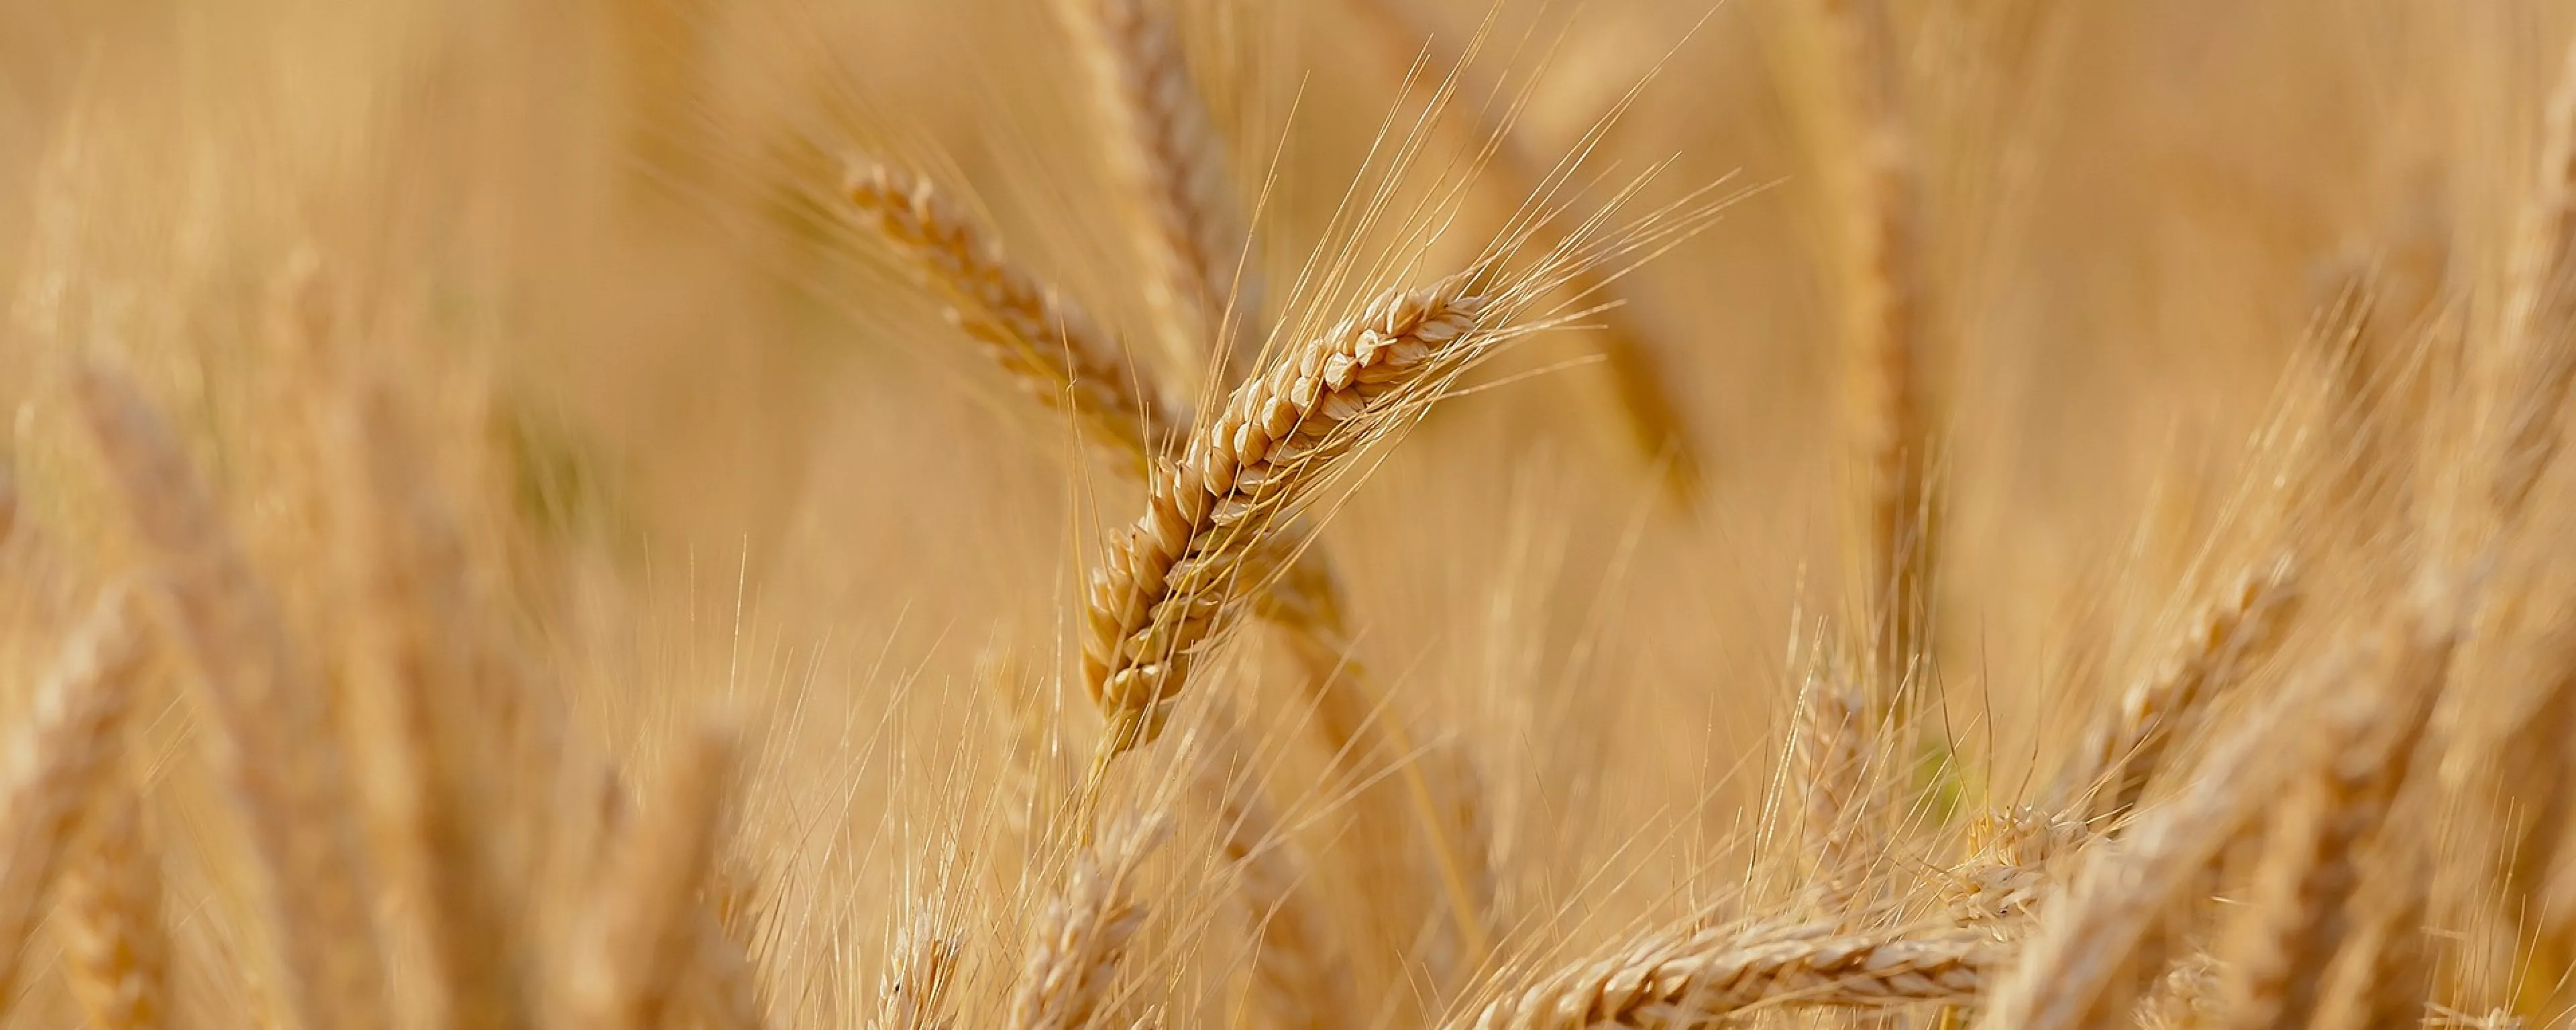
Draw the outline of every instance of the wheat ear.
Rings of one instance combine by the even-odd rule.
[[[273,600],[253,576],[167,425],[126,382],[101,368],[83,367],[73,375],[79,407],[149,559],[157,567],[172,629],[197,674],[190,679],[213,723],[200,741],[248,827],[290,983],[285,1000],[297,1025],[363,1030],[386,1022],[364,847],[347,794],[347,764],[329,718],[320,677],[286,641]]]
[[[1674,1028],[1718,1026],[1757,1008],[1815,1007],[1874,1008],[1934,1002],[1969,1002],[1976,997],[2000,949],[1981,936],[1953,933],[1916,939],[1837,933],[1829,923],[1715,929],[1645,942],[1608,959],[1580,965],[1488,1005],[1472,1019],[1450,1024],[1460,1030],[1569,1030],[1599,1026]]]
[[[956,933],[943,930],[934,914],[926,909],[899,934],[889,952],[886,968],[881,982],[873,1030],[943,1030],[950,1026],[948,996],[961,959],[961,940]]]
[[[2326,967],[2346,938],[2351,897],[2359,874],[2358,856],[2375,839],[2407,775],[2447,673],[2453,640],[2449,632],[2420,627],[2409,617],[2401,638],[2385,645],[2369,691],[2327,711],[2319,728],[2319,755],[2266,844],[2252,903],[2223,956],[2232,970],[2225,1026],[2242,1030],[2281,1030],[2307,1026],[2321,1000]]]
[[[2286,556],[2244,575],[2220,598],[2203,608],[2154,674],[2133,684],[2122,696],[2119,707],[2087,733],[2052,791],[2058,809],[2079,820],[2111,825],[2134,810],[2163,765],[2174,742],[2220,694],[2277,643],[2283,627],[2295,613],[2297,598],[2295,567]]]
[[[1868,644],[1881,690],[1892,700],[1908,681],[1928,641],[1935,538],[1931,518],[1935,506],[1926,355],[1929,346],[1920,301],[1923,280],[1917,256],[1915,178],[1897,104],[1900,95],[1888,14],[1876,0],[1824,0],[1822,6],[1840,84],[1838,106],[1848,121],[1842,209],[1849,215],[1841,326],[1848,440],[1857,459],[1859,547]]]
[[[739,759],[739,736],[727,720],[711,720],[688,737],[663,778],[661,794],[615,847],[588,909],[586,930],[576,956],[569,997],[576,1025],[607,1030],[642,1030],[657,1026],[671,1007],[708,930],[698,899],[725,836],[732,783]]]
[[[1203,747],[1198,758],[1197,793],[1212,802],[1221,831],[1219,853],[1233,873],[1234,897],[1253,927],[1258,948],[1251,967],[1254,997],[1267,1025],[1294,1030],[1320,1030],[1356,1009],[1349,990],[1349,972],[1335,946],[1334,937],[1314,895],[1316,888],[1300,849],[1285,834],[1255,785],[1230,776]]]
[[[1869,736],[1870,720],[1859,692],[1829,670],[1812,671],[1800,697],[1792,741],[1796,789],[1801,800],[1802,830],[1818,910],[1829,915],[1842,913],[1854,901],[1871,859],[1856,845],[1871,838],[1873,815]]]
[[[59,863],[113,764],[118,731],[133,702],[142,652],[127,619],[125,594],[121,590],[111,593],[68,641],[36,693],[34,710],[13,736],[0,782],[0,859],[0,1009],[17,993],[13,990],[24,947],[42,914]]]
[[[1089,1025],[1109,1000],[1130,941],[1146,919],[1146,906],[1134,896],[1133,881],[1145,857],[1162,841],[1167,824],[1153,817],[1112,822],[1078,856],[1062,894],[1052,898],[1041,915],[1011,1002],[1007,1024],[1013,1030],[1076,1030]]]
[[[2135,985],[2123,974],[2170,908],[2189,903],[2188,893],[2214,856],[2239,836],[2261,800],[2269,798],[2288,772],[2271,752],[2284,727],[2326,688],[2339,682],[2345,661],[2318,669],[2234,725],[2198,766],[2190,788],[2164,804],[2141,811],[2116,850],[2093,849],[2059,897],[2049,903],[2037,931],[2024,942],[2010,969],[1991,987],[1978,1026],[1984,1030],[2074,1030],[2110,1024],[2129,1013]]]
[[[2576,382],[2576,343],[2571,343],[2571,329],[2576,329],[2576,46],[2571,46],[2564,72],[2549,101],[2542,136],[2541,164],[2512,255],[2505,301],[2505,353],[2499,363],[2494,402],[2500,407],[2489,497],[2500,527],[2516,521],[2539,477],[2561,446],[2560,416],[2572,382]]]
[[[161,911],[162,882],[155,842],[147,827],[139,783],[125,782],[105,790],[82,856],[65,870],[57,926],[63,949],[63,966],[73,994],[94,1030],[157,1030],[169,1022],[168,938]]]
[[[1136,468],[1145,469],[1162,450],[1148,432],[1151,426],[1177,424],[1165,407],[1144,393],[1122,350],[1070,302],[1012,263],[984,229],[957,211],[928,181],[880,164],[858,163],[849,170],[844,190],[852,216],[882,237],[918,280],[944,302],[950,320],[1037,399],[1077,417],[1094,443],[1121,454]]]
[[[1600,306],[1586,320],[1610,381],[1617,422],[1639,456],[1660,469],[1668,498],[1685,506],[1697,503],[1705,482],[1706,462],[1672,391],[1674,376],[1631,310],[1625,286],[1595,267],[1569,268],[1562,286],[1573,295],[1596,300]],[[1432,50],[1432,38],[1407,0],[1350,0],[1349,4],[1382,59],[1420,103],[1462,118],[1473,141],[1490,151],[1491,160],[1480,166],[1471,186],[1505,209],[1552,191],[1555,177],[1525,146],[1515,145],[1513,129],[1503,119],[1505,105],[1448,104],[1450,84],[1440,77],[1413,74],[1417,64],[1459,70],[1463,62]],[[1539,252],[1561,251],[1566,243],[1564,228],[1551,219],[1528,225],[1524,246]]]
[[[1073,16],[1096,82],[1106,131],[1100,138],[1126,182],[1136,247],[1146,270],[1146,296],[1157,313],[1164,359],[1182,384],[1204,382],[1211,348],[1218,348],[1227,373],[1219,381],[1234,382],[1251,352],[1227,330],[1229,300],[1245,315],[1258,313],[1258,281],[1241,271],[1247,236],[1233,198],[1225,144],[1211,124],[1205,100],[1184,59],[1176,18],[1156,0],[1063,0],[1080,9]]]
[[[1193,434],[1186,452],[1151,483],[1146,514],[1110,544],[1091,578],[1083,651],[1086,686],[1112,724],[1104,757],[1154,740],[1188,677],[1197,648],[1226,627],[1255,583],[1244,582],[1244,565],[1268,534],[1338,470],[1340,459],[1370,436],[1393,431],[1449,378],[1502,335],[1487,316],[1496,303],[1479,274],[1462,272],[1423,288],[1390,290],[1242,387]]]
[[[360,672],[373,681],[360,697],[374,743],[392,753],[396,783],[378,820],[387,872],[405,880],[418,901],[402,908],[428,943],[432,970],[444,1007],[460,1025],[503,1029],[533,1026],[537,1015],[513,952],[513,914],[520,904],[498,867],[489,832],[501,819],[475,820],[480,805],[509,803],[508,792],[485,786],[507,774],[481,767],[488,756],[473,746],[507,728],[497,724],[526,702],[506,696],[508,684],[489,682],[471,621],[472,601],[462,580],[466,557],[458,529],[417,483],[422,455],[379,383],[358,388],[334,438],[340,479],[351,508],[343,528],[358,614],[353,631]]]

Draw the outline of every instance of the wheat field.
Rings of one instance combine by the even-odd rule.
[[[2323,1028],[2576,1027],[2576,555],[2566,426],[2576,377],[2576,5],[2560,0],[347,0],[0,4],[0,757],[0,1021],[20,1027],[1512,1030],[1594,1027]]]

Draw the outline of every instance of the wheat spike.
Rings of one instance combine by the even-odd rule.
[[[1998,954],[1997,946],[1980,936],[1958,934],[1913,938],[1839,934],[1828,924],[1759,925],[1712,930],[1645,942],[1606,960],[1580,965],[1490,1004],[1472,1019],[1451,1024],[1476,1030],[1576,1030],[1587,1027],[1691,1028],[1719,1026],[1756,1008],[1813,1007],[1870,1008],[1974,1000]]]
[[[948,1015],[948,995],[961,958],[961,942],[958,936],[941,928],[934,913],[925,908],[917,918],[909,922],[893,942],[879,991],[874,1030],[943,1030],[953,1024]]]
[[[1211,124],[1206,102],[1185,61],[1176,18],[1156,0],[1064,0],[1079,9],[1073,16],[1096,82],[1106,132],[1100,138],[1126,182],[1136,249],[1144,263],[1147,297],[1157,314],[1164,360],[1179,384],[1206,382],[1210,353],[1218,350],[1224,383],[1236,381],[1249,354],[1226,325],[1229,301],[1244,315],[1258,314],[1258,281],[1241,273],[1246,234],[1233,199],[1224,142]]]
[[[2562,76],[2549,101],[2542,133],[2541,166],[2515,242],[2505,300],[2504,353],[2499,357],[2494,403],[2499,406],[2488,498],[2500,529],[2517,521],[2534,486],[2561,446],[2561,413],[2576,371],[2576,345],[2569,342],[2576,320],[2576,46],[2571,46]]]
[[[154,1030],[167,1025],[170,1012],[167,933],[161,911],[161,875],[155,842],[147,827],[138,784],[126,784],[106,790],[82,856],[65,869],[57,927],[63,950],[63,966],[73,994],[94,1030]]]
[[[2280,638],[2283,626],[2294,616],[2298,597],[2294,565],[2284,557],[2247,574],[2189,623],[2189,631],[2154,674],[2137,682],[2123,694],[2118,708],[2086,733],[2068,768],[2059,775],[2054,792],[2057,805],[2072,817],[2111,826],[2134,809],[2162,767],[2174,742],[2247,667],[2259,661]]]
[[[1390,431],[1431,391],[1502,335],[1487,315],[1497,302],[1473,272],[1457,274],[1417,290],[1392,289],[1239,389],[1192,437],[1187,452],[1152,483],[1147,513],[1110,545],[1091,579],[1083,652],[1086,686],[1113,724],[1104,752],[1112,755],[1155,739],[1186,680],[1197,648],[1226,627],[1251,583],[1242,582],[1245,561],[1265,536],[1337,470],[1338,460],[1373,434]]]
[[[712,926],[697,901],[725,836],[732,780],[738,763],[738,733],[725,720],[710,720],[684,741],[662,783],[661,793],[617,844],[592,899],[570,989],[575,1024],[588,1027],[642,1030],[660,1025]]]
[[[1817,907],[1825,914],[1839,914],[1854,901],[1872,858],[1856,845],[1873,839],[1872,772],[1870,766],[1869,719],[1860,695],[1831,670],[1811,671],[1800,697],[1792,744],[1806,853],[1811,863],[1810,886],[1818,892]]]
[[[1162,404],[1143,391],[1122,351],[1076,307],[1010,261],[980,226],[956,211],[929,181],[880,164],[858,163],[848,171],[844,192],[856,219],[879,234],[906,263],[915,277],[946,304],[949,318],[966,335],[984,345],[992,359],[1039,400],[1077,417],[1094,443],[1123,455],[1136,468],[1145,469],[1162,450],[1148,429],[1177,424]]]
[[[1823,11],[1839,76],[1839,107],[1848,122],[1841,206],[1849,217],[1841,334],[1849,436],[1859,467],[1859,546],[1868,646],[1881,691],[1891,699],[1910,681],[1917,661],[1926,657],[1933,585],[1935,497],[1926,351],[1929,346],[1921,306],[1922,274],[1917,265],[1915,177],[1897,104],[1902,91],[1888,12],[1875,0],[1824,0]]]
[[[147,555],[156,567],[174,631],[197,675],[190,678],[213,722],[200,740],[248,826],[290,981],[285,1001],[297,1026],[362,1029],[384,1024],[382,980],[372,928],[370,879],[347,787],[347,763],[331,726],[319,677],[287,642],[272,599],[253,576],[167,426],[127,383],[101,368],[84,367],[73,376],[79,407]]]
[[[143,655],[128,621],[124,592],[112,592],[67,642],[38,690],[33,711],[12,736],[0,787],[0,826],[7,833],[0,851],[0,1007],[17,995],[13,988],[24,948],[44,910],[60,860],[85,819],[92,799],[111,770],[121,723],[131,706]]]
[[[1286,836],[1255,784],[1231,776],[1202,745],[1197,762],[1197,793],[1211,803],[1221,831],[1218,851],[1233,874],[1234,898],[1253,927],[1258,948],[1251,970],[1255,998],[1266,1025],[1303,1030],[1333,1026],[1337,1016],[1357,1010],[1349,991],[1349,972],[1337,950],[1330,927],[1313,894],[1317,887],[1298,846]]]
[[[2288,773],[2271,751],[2283,728],[2324,690],[2339,683],[2346,660],[2317,669],[2240,721],[2197,766],[2191,788],[2161,805],[2142,810],[2114,852],[2096,848],[2042,915],[2039,929],[2025,941],[2012,965],[1990,988],[1978,1026],[1986,1030],[2069,1030],[2106,1025],[2130,1011],[2134,984],[2122,975],[2171,907],[2188,902],[2188,891],[2215,855],[2235,838]]]
[[[2358,853],[2373,842],[2406,777],[2447,673],[2453,639],[2449,633],[2417,627],[2409,617],[2403,638],[2383,645],[2382,668],[2364,694],[2323,713],[2316,767],[2307,774],[2266,844],[2252,904],[2224,955],[2233,970],[2225,1026],[2247,1030],[2304,1027],[2317,1012],[2327,965],[2346,938],[2351,897],[2358,878]]]
[[[1077,858],[1062,893],[1051,899],[1036,923],[1036,932],[1012,998],[1007,1025],[1014,1030],[1077,1030],[1090,1024],[1106,1005],[1131,939],[1146,919],[1146,907],[1134,894],[1133,881],[1143,861],[1161,841],[1168,825],[1156,818],[1133,818],[1111,823]]]

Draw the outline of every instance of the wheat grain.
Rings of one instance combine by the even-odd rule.
[[[1717,1026],[1757,1008],[1800,1007],[1870,1008],[1974,1000],[1998,954],[1995,944],[1979,936],[1956,934],[1916,938],[1837,934],[1828,924],[1758,925],[1710,930],[1645,942],[1606,960],[1577,966],[1494,1002],[1473,1017],[1450,1025],[1477,1030],[1564,1030],[1600,1026],[1675,1028]]]
[[[1073,16],[1093,73],[1107,130],[1100,138],[1126,182],[1136,252],[1144,260],[1146,296],[1158,315],[1159,341],[1176,383],[1205,383],[1212,350],[1226,373],[1214,381],[1235,382],[1251,354],[1227,324],[1228,302],[1245,314],[1256,314],[1259,304],[1257,279],[1241,273],[1246,236],[1232,196],[1224,143],[1210,123],[1206,102],[1184,58],[1176,18],[1155,0],[1063,0],[1079,9]]]
[[[2351,918],[2347,908],[2358,876],[2357,853],[2375,838],[2407,775],[2448,669],[2454,637],[2441,628],[2421,626],[2410,615],[2399,630],[2401,638],[2383,643],[2373,681],[2357,696],[2322,714],[2318,759],[2267,842],[2251,908],[2225,954],[2232,969],[2225,1026],[2248,1029],[2306,1027],[2320,1002],[2327,964],[2342,944]]]
[[[1015,1030],[1077,1030],[1090,1024],[1109,1000],[1130,940],[1146,920],[1146,906],[1133,895],[1138,867],[1163,838],[1167,825],[1158,819],[1140,818],[1111,823],[1077,858],[1062,893],[1051,899],[1037,921],[1023,970],[1012,997],[1007,1025]]]
[[[147,827],[138,783],[108,787],[95,811],[85,853],[64,870],[61,911],[57,923],[67,981],[93,1030],[155,1030],[168,1024],[170,1011],[167,932],[162,920],[162,886],[157,844]]]
[[[165,424],[126,382],[99,367],[83,367],[72,378],[81,413],[122,498],[140,542],[156,569],[173,628],[196,672],[191,680],[214,724],[200,739],[244,818],[260,862],[290,981],[286,1003],[299,1026],[361,1029],[384,1024],[382,979],[371,929],[369,875],[346,788],[346,762],[329,722],[318,677],[286,640],[273,601],[254,577]]]
[[[854,217],[880,235],[908,265],[913,275],[946,304],[949,318],[966,335],[984,345],[991,358],[1037,399],[1077,417],[1093,443],[1123,455],[1135,467],[1143,469],[1163,450],[1150,431],[1179,423],[1139,382],[1120,349],[1075,306],[1011,262],[979,226],[955,210],[930,182],[884,165],[861,162],[848,170],[844,191]]]
[[[86,817],[91,800],[112,768],[121,724],[133,701],[142,653],[128,620],[126,594],[120,590],[111,592],[66,643],[36,694],[34,709],[10,740],[4,780],[0,780],[0,876],[0,1006],[15,996],[14,985],[23,952],[53,888],[58,863]]]

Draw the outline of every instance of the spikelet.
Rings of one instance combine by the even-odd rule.
[[[2416,625],[2410,616],[2400,630],[2405,636],[2384,644],[2375,681],[2357,696],[2323,713],[2315,768],[2308,772],[2267,841],[2251,905],[2223,956],[2232,968],[2225,1026],[2246,1030],[2306,1027],[2320,1004],[2327,965],[2344,941],[2351,918],[2347,910],[2358,878],[2358,856],[2373,842],[2406,777],[2448,670],[2453,638],[2448,632]]]
[[[858,163],[849,169],[844,191],[853,217],[882,236],[920,282],[946,304],[949,319],[967,336],[984,345],[990,357],[1035,398],[1077,417],[1091,443],[1119,454],[1135,468],[1146,469],[1162,449],[1150,434],[1151,427],[1177,425],[1164,406],[1142,390],[1122,351],[1078,309],[1010,261],[978,225],[955,210],[928,181],[880,164]]]
[[[1019,982],[1014,990],[1007,1025],[1012,1030],[1077,1030],[1090,1024],[1105,1007],[1132,938],[1147,918],[1144,903],[1135,896],[1132,882],[1142,862],[1161,841],[1168,826],[1157,818],[1114,821],[1077,857],[1066,886],[1038,918]]]
[[[1472,1019],[1451,1024],[1459,1030],[1569,1030],[1597,1026],[1673,1028],[1718,1026],[1753,1009],[1804,1007],[1873,1008],[1974,1000],[1999,953],[1995,944],[1979,935],[1950,933],[1914,938],[1840,934],[1825,924],[1755,925],[1647,941],[1608,959],[1577,966],[1488,1005]]]
[[[1224,629],[1253,585],[1243,581],[1244,562],[1273,528],[1334,473],[1339,460],[1373,432],[1382,432],[1499,335],[1484,319],[1492,298],[1480,291],[1482,276],[1471,272],[1451,276],[1425,288],[1383,292],[1355,316],[1285,358],[1262,376],[1243,385],[1192,439],[1185,455],[1152,483],[1146,514],[1110,545],[1091,579],[1083,649],[1085,685],[1113,725],[1103,750],[1112,756],[1158,737],[1201,645]]]
[[[273,601],[252,574],[168,428],[125,381],[102,369],[87,366],[72,378],[79,409],[123,500],[145,554],[155,567],[177,639],[196,672],[190,679],[213,723],[199,738],[247,824],[290,983],[283,1000],[298,1025],[363,1030],[385,1023],[383,982],[370,914],[370,878],[348,794],[345,757],[331,726],[319,677],[286,642]]]
[[[1258,284],[1248,276],[1238,277],[1246,236],[1232,196],[1225,145],[1211,124],[1205,100],[1184,59],[1175,16],[1157,0],[1063,0],[1077,10],[1071,15],[1095,79],[1104,126],[1099,138],[1125,180],[1136,249],[1143,260],[1146,295],[1158,317],[1158,336],[1173,383],[1194,384],[1206,381],[1211,349],[1224,346],[1221,382],[1234,383],[1249,352],[1226,326],[1229,300],[1246,315],[1259,313]]]
[[[93,821],[84,855],[64,870],[61,911],[56,920],[66,978],[92,1030],[155,1030],[168,1024],[170,1010],[167,932],[161,912],[162,883],[157,851],[135,783],[109,788]]]
[[[24,948],[45,908],[59,862],[86,818],[89,805],[111,771],[122,721],[131,707],[143,656],[135,633],[127,621],[127,597],[121,590],[111,593],[68,641],[36,693],[34,710],[10,739],[4,780],[0,785],[0,896],[0,1007],[17,994],[13,987]]]
[[[701,918],[698,897],[725,837],[731,784],[738,762],[738,733],[720,719],[702,726],[685,741],[661,785],[662,793],[617,844],[593,897],[570,985],[572,1018],[577,1026],[619,1030],[643,1030],[660,1025],[713,924]]]

